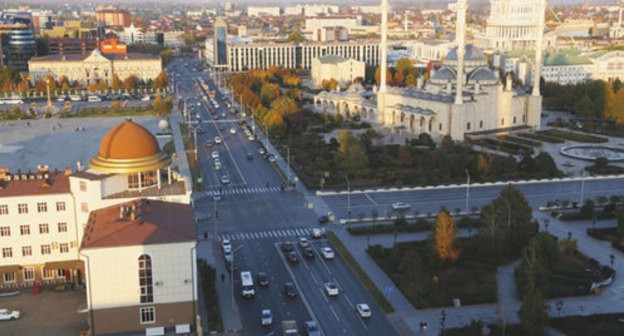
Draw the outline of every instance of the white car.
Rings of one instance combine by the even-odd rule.
[[[231,242],[229,239],[225,238],[222,241],[222,247],[225,253],[226,252],[230,252],[232,251],[232,247]]]
[[[0,320],[16,320],[20,318],[20,311],[16,310],[0,309]]]
[[[276,158],[275,155],[271,154],[270,156],[269,154],[268,161],[272,163],[276,162]]]
[[[272,314],[270,309],[263,309],[262,312],[261,322],[262,326],[268,326],[272,325],[273,320],[272,318]]]
[[[82,97],[79,95],[69,95],[70,100],[73,101],[82,101]]]
[[[322,238],[326,231],[324,228],[313,228],[312,231],[312,237],[316,239]]]
[[[249,134],[251,135],[248,135],[248,140],[250,141],[254,141],[255,139],[255,138],[253,134]]]
[[[329,247],[323,247],[322,249],[321,247],[321,252],[324,258],[327,259],[333,259],[335,258],[335,254],[333,250]]]
[[[221,178],[221,183],[224,184],[229,184],[230,182],[230,180],[228,176],[227,175],[223,175]]]
[[[234,256],[233,258],[233,254],[230,250],[229,252],[224,252],[224,258],[226,262],[233,262]]]
[[[141,101],[150,101],[151,98],[150,95],[144,95],[141,99]]]
[[[222,142],[222,140],[220,136],[215,136],[214,140],[215,144],[221,144]]]
[[[396,211],[406,210],[412,207],[410,205],[403,202],[396,202],[392,204],[392,209]]]
[[[218,159],[220,157],[219,152],[215,150],[216,151],[212,151],[211,156],[214,159]]]
[[[260,148],[259,147],[258,152],[260,155],[264,155],[266,152],[264,148]]]
[[[356,309],[361,318],[370,318],[372,315],[370,308],[366,303],[358,303],[360,304],[356,304]]]
[[[214,191],[212,196],[214,201],[218,201],[221,200],[222,196],[220,191],[218,190],[216,190]]]
[[[230,130],[231,135],[232,134],[236,134],[237,132],[237,131],[233,126]]]
[[[88,96],[87,100],[89,101],[87,102],[101,102],[102,100],[99,96],[91,95],[92,96]]]
[[[309,243],[307,238],[305,237],[300,237],[298,241],[298,242],[300,246],[300,247],[304,248],[309,246]]]
[[[334,282],[327,282],[324,284],[325,290],[328,296],[338,296],[339,294],[339,290],[337,286]]]

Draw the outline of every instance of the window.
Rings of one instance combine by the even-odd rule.
[[[140,309],[140,322],[141,324],[154,323],[155,321],[155,307],[144,307]]]
[[[51,249],[49,244],[43,244],[45,245],[41,245],[41,254],[43,255],[47,255],[51,254]]]
[[[32,256],[32,250],[31,246],[23,246],[22,249],[22,256]]]
[[[29,225],[20,225],[20,234],[23,235],[30,235],[30,229]]]
[[[2,226],[4,227],[0,227],[0,236],[4,237],[6,236],[10,236],[10,227],[8,226]]]
[[[47,203],[43,202],[38,202],[37,205],[37,209],[39,213],[43,212],[47,212]]]
[[[35,279],[35,273],[34,268],[30,267],[25,267],[23,271],[24,273],[24,281],[34,281]]]
[[[516,124],[517,120],[517,118],[515,115],[513,118],[513,124]]]
[[[10,248],[2,248],[2,252],[3,258],[11,258],[13,256],[12,252],[12,248],[8,247]]]
[[[39,233],[42,234],[48,234],[49,232],[49,225],[47,224],[39,224]]]
[[[143,254],[138,258],[139,264],[139,270],[140,294],[140,303],[149,303],[153,302],[153,292],[152,277],[152,273],[151,256]]]
[[[86,213],[86,212],[90,211],[88,209],[88,204],[86,202],[82,202],[81,205],[81,211]]]
[[[501,126],[504,126],[505,124],[505,120],[503,117],[501,120]]]
[[[6,283],[14,283],[16,280],[16,276],[14,272],[10,272],[12,273],[4,273],[4,277],[3,275],[4,281]]]
[[[42,274],[43,272],[43,279],[50,279],[54,278],[55,274],[56,274],[56,270],[54,269],[48,269],[44,268]]]
[[[68,253],[69,251],[69,244],[67,243],[62,243],[58,246],[60,246],[60,253]]]
[[[472,123],[468,122],[466,128],[468,130],[470,130],[471,126],[471,124]]]
[[[18,204],[18,213],[20,214],[24,214],[28,213],[28,204],[24,203],[20,203],[22,204]]]
[[[0,205],[0,215],[8,215],[8,205],[4,204]]]
[[[87,186],[85,181],[80,181],[80,184],[79,185],[80,191],[84,192],[87,191]]]
[[[66,209],[66,203],[64,202],[56,202],[56,207],[57,211],[65,211]]]
[[[483,128],[483,121],[480,121],[479,124],[479,128]]]
[[[65,269],[58,269],[57,268],[56,273],[57,278],[65,278],[66,274],[65,273]]]
[[[59,222],[61,223],[58,223],[58,232],[60,232],[58,233],[67,232],[67,223],[63,222]]]

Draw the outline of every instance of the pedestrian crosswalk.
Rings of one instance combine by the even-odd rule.
[[[235,188],[231,188],[225,187],[221,189],[221,195],[252,194],[274,192],[280,191],[280,187],[255,187]],[[213,190],[214,191],[208,191],[205,193],[209,196],[212,196],[217,192]]]
[[[254,232],[227,234],[220,235],[220,239],[239,240],[268,239],[266,238],[288,238],[304,236],[310,236],[312,232],[312,228],[299,228],[297,229],[291,229],[271,230]]]

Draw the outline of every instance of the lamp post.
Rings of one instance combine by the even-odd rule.
[[[50,93],[50,79],[48,78],[46,78],[45,83],[46,81],[47,97],[47,108],[49,112],[52,112],[52,105]]]
[[[290,184],[290,151],[289,146],[285,145],[284,146],[287,151],[287,180],[289,186]]]
[[[581,183],[580,200],[580,206],[582,206],[584,202],[584,191],[585,175],[585,171],[584,167],[581,171]]]
[[[351,217],[351,202],[350,195],[351,193],[350,182],[347,174],[344,175],[347,185],[348,191],[347,198],[348,216],[349,223],[350,223]]]
[[[465,169],[466,174],[467,178],[466,187],[466,196],[465,211],[467,215],[469,211],[469,200],[470,182],[470,175],[468,169]]]

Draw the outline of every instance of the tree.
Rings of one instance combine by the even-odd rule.
[[[120,78],[117,74],[114,74],[112,80],[112,85],[111,85],[113,90],[118,90],[122,89],[124,84],[123,83]]]
[[[580,213],[586,217],[591,217],[594,215],[595,209],[595,205],[594,201],[590,199],[586,199],[583,205],[582,205],[580,209]]]
[[[154,113],[155,111],[157,115],[160,116],[166,113],[166,107],[165,103],[160,94],[156,94],[155,97],[153,105]]]
[[[456,233],[455,230],[455,221],[444,208],[438,214],[436,219],[434,231],[434,251],[439,260],[455,262],[458,258],[459,254],[454,245]]]
[[[68,78],[64,75],[60,77],[58,82],[60,87],[61,91],[66,92],[69,90],[70,86]]]
[[[285,96],[280,96],[271,103],[271,110],[274,110],[278,113],[291,124],[299,124],[302,120],[302,113],[298,108],[296,102],[292,98]]]
[[[614,112],[615,102],[615,95],[614,91],[609,83],[604,81],[599,81],[603,87],[604,95],[604,107],[602,113],[602,119],[611,119]]]
[[[375,81],[378,87],[379,85],[380,87],[380,79],[381,69],[382,68],[378,67],[375,72]],[[386,71],[386,83],[387,85],[391,85],[392,83],[392,78],[393,78],[392,74],[388,68]]]
[[[540,244],[537,239],[531,239],[525,251],[520,265],[517,271],[517,276],[521,278],[520,285],[520,290],[523,301],[519,311],[519,315],[522,326],[527,334],[537,336],[543,334],[543,330],[548,320],[546,306],[543,297],[543,290],[545,290],[548,273],[540,258]]]
[[[264,82],[261,88],[259,97],[262,102],[264,106],[269,107],[274,100],[280,95],[280,89],[278,85],[267,82]]]
[[[48,38],[44,36],[45,37],[40,37],[36,39],[36,42],[37,56],[45,56],[49,54],[49,47]]]
[[[610,114],[611,119],[616,121],[620,120],[624,120],[624,88],[621,88],[616,92],[614,106],[611,113]]]
[[[321,86],[325,91],[332,91],[336,90],[338,86],[338,82],[335,79],[331,78],[331,79],[322,81]]]
[[[405,78],[403,72],[399,71],[396,71],[393,78],[393,85],[398,86],[404,86],[405,83],[404,82]]]
[[[501,257],[508,257],[519,253],[522,247],[526,245],[529,239],[537,230],[537,225],[531,222],[532,216],[532,210],[528,202],[520,190],[510,184],[501,191],[500,195],[489,204],[484,207],[481,214],[481,219],[483,224],[479,230],[479,236],[481,239],[481,245],[485,251],[489,250],[491,254]]]
[[[156,77],[152,83],[152,88],[159,89],[166,88],[168,84],[168,77],[166,72],[165,71],[161,71],[157,77]]]
[[[410,87],[415,87],[417,84],[417,77],[410,73],[410,74],[407,75],[405,79],[405,86]]]
[[[288,35],[288,40],[293,43],[297,44],[301,43],[306,40],[305,39],[299,31],[295,30]]]
[[[21,95],[25,95],[29,93],[30,89],[30,84],[28,80],[23,79],[23,80],[20,81],[17,87],[17,92]]]
[[[124,80],[124,85],[125,89],[132,90],[137,88],[139,81],[138,77],[135,75],[130,75],[125,79]]]
[[[353,136],[349,130],[343,129],[338,135],[338,142],[339,146],[338,151],[336,154],[336,163],[340,170],[344,171],[351,176],[364,176],[367,172],[369,163],[367,154],[362,144],[357,138]]]
[[[106,80],[99,80],[96,85],[96,90],[101,91],[107,91],[109,87],[108,84]]]
[[[396,72],[399,72],[405,75],[413,68],[413,64],[411,60],[407,58],[403,57],[399,59],[398,58],[396,65]]]
[[[49,85],[50,92],[55,92],[58,90],[58,86],[55,80],[51,75],[47,75],[44,82],[47,85]]]

